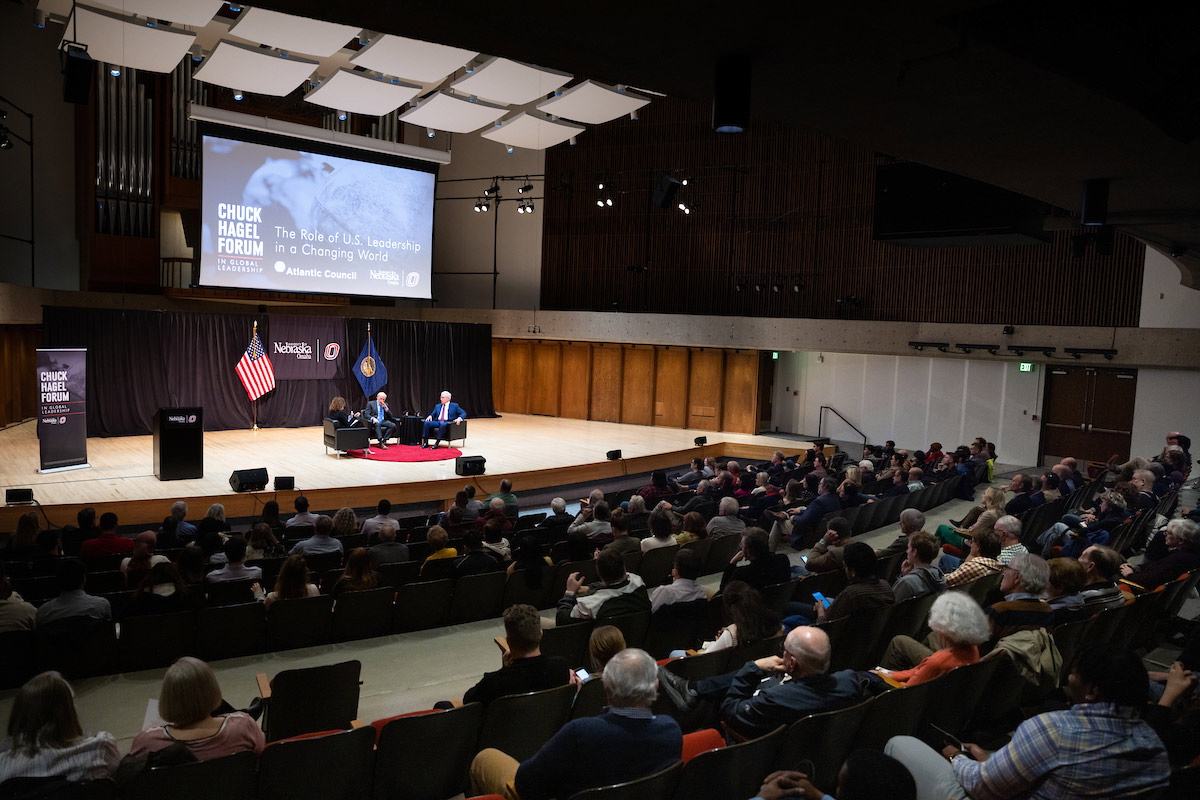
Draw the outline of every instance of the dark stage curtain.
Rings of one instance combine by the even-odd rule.
[[[254,422],[254,408],[234,370],[248,343],[256,318],[264,345],[268,347],[269,315],[215,314],[46,307],[43,316],[44,344],[48,347],[87,347],[88,436],[144,435],[151,432],[154,411],[161,406],[202,406],[206,430],[249,428]],[[375,347],[389,373],[388,401],[396,413],[406,408],[429,414],[443,389],[449,389],[470,418],[495,416],[491,386],[491,331],[489,325],[385,320],[370,320]],[[319,425],[333,395],[345,396],[351,408],[364,408],[367,400],[351,370],[366,340],[367,320],[346,320],[345,377],[329,380],[277,381],[276,388],[258,401],[257,419],[260,427],[299,427]]]

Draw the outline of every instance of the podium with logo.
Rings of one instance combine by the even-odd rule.
[[[181,408],[160,408],[155,412],[153,424],[153,465],[155,475],[160,481],[203,478],[203,430],[202,407],[185,407]]]

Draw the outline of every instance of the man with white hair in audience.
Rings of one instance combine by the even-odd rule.
[[[1050,573],[1048,563],[1039,556],[1024,552],[1015,555],[1003,569],[1000,589],[1005,598],[987,607],[985,611],[992,625],[993,642],[1020,630],[1052,627],[1054,623],[1054,610],[1042,597],[1049,581]]]
[[[545,519],[537,525],[539,528],[557,530],[566,528],[574,521],[574,517],[566,511],[566,502],[564,498],[560,497],[554,497],[550,504],[550,511]]]
[[[741,535],[746,530],[746,523],[738,517],[739,503],[736,498],[728,496],[722,498],[718,506],[718,514],[709,521],[706,529],[710,538],[717,538],[723,536],[735,534]]]
[[[700,513],[706,517],[713,517],[717,510],[716,503],[712,498],[711,483],[708,479],[702,479],[697,483],[695,494],[680,506],[671,506],[666,500],[660,501],[659,507],[666,506],[675,514],[681,517],[693,511]]]
[[[188,512],[188,504],[181,500],[173,503],[170,509],[170,513],[177,521],[176,534],[182,538],[190,538],[196,536],[197,530],[195,525],[185,519]]]
[[[1176,518],[1169,521],[1166,526],[1165,539],[1167,554],[1153,563],[1144,563],[1136,567],[1127,563],[1121,565],[1122,582],[1127,585],[1136,593],[1150,592],[1184,574],[1200,567],[1200,525],[1189,519]]]
[[[586,789],[626,782],[651,775],[678,761],[682,750],[682,735],[678,723],[670,716],[653,714],[651,708],[658,694],[657,668],[654,660],[643,650],[627,647],[608,660],[601,677],[609,708],[601,715],[574,719],[564,726],[530,758],[521,762],[492,747],[477,753],[470,767],[470,794],[498,794],[510,800],[545,800],[569,797]]]

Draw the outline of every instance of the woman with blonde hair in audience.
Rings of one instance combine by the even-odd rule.
[[[345,536],[356,534],[359,529],[359,524],[355,513],[353,509],[349,507],[342,507],[335,514],[332,519],[333,525],[331,536],[338,538]]]
[[[1000,487],[990,487],[985,490],[981,503],[977,508],[978,512],[972,522],[969,514],[962,522],[966,527],[953,527],[949,525],[939,525],[934,536],[944,545],[943,550],[949,554],[962,558],[969,547],[964,545],[964,538],[972,538],[983,530],[992,530],[996,521],[1005,514],[1005,490]]]
[[[929,614],[928,624],[942,646],[935,652],[906,636],[897,636],[890,642],[883,659],[883,668],[878,671],[889,683],[910,686],[930,681],[960,666],[976,663],[980,659],[978,645],[990,638],[990,629],[987,617],[976,601],[967,592],[947,591],[935,600]],[[916,666],[908,669],[896,669],[915,662]]]
[[[440,526],[434,525],[429,528],[426,534],[426,540],[429,546],[430,554],[422,564],[420,574],[424,574],[426,566],[435,561],[457,558],[458,554],[457,549],[449,547],[449,536],[446,530]]]
[[[205,761],[247,751],[260,755],[266,742],[263,731],[252,717],[242,711],[214,715],[224,704],[220,687],[213,671],[204,661],[191,657],[183,657],[176,661],[165,673],[159,698],[158,714],[167,724],[145,729],[134,738],[129,754],[136,755],[160,751],[180,741],[198,761]]]
[[[862,485],[862,469],[856,465],[853,465],[846,467],[844,481],[856,485],[861,491]]]
[[[268,610],[275,601],[319,596],[319,591],[310,579],[310,572],[303,555],[294,555],[287,558],[281,566],[273,591],[265,594],[260,584],[256,582],[251,588],[256,600],[264,603]]]
[[[682,546],[707,538],[707,524],[702,513],[692,510],[683,516],[680,530],[676,535],[676,543]]]
[[[121,758],[114,736],[103,731],[91,736],[85,736],[76,711],[72,688],[59,672],[50,671],[34,676],[20,688],[14,697],[7,728],[7,738],[0,742],[0,783],[12,778],[61,777],[69,781],[78,781],[109,778],[113,775]]]
[[[372,590],[378,586],[378,576],[366,547],[354,548],[347,558],[342,577],[337,581],[332,591],[332,596],[337,597],[344,592]]]
[[[255,560],[285,555],[285,551],[283,546],[276,537],[273,528],[266,522],[259,522],[252,527],[249,534],[246,560]]]

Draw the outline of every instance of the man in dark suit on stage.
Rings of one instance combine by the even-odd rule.
[[[430,436],[432,431],[436,430],[437,434],[433,448],[437,450],[442,439],[450,440],[447,434],[450,423],[457,425],[467,418],[465,414],[457,403],[451,402],[451,392],[443,391],[440,397],[441,401],[424,421],[421,448],[428,447],[427,440]]]
[[[390,409],[386,402],[387,395],[383,392],[379,392],[374,400],[368,401],[366,413],[369,420],[374,429],[379,444],[382,449],[387,449],[386,442],[393,434],[398,425],[396,418],[390,413]]]

